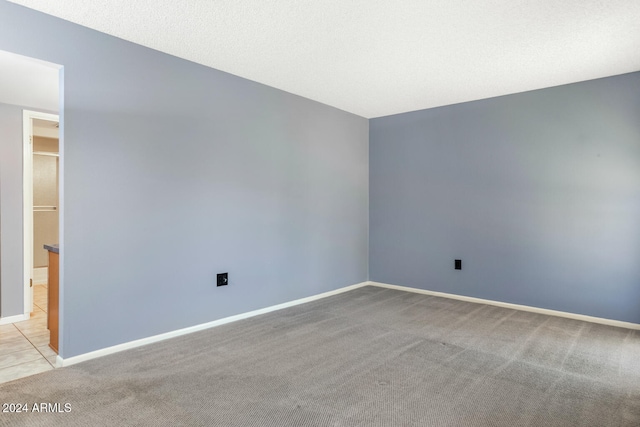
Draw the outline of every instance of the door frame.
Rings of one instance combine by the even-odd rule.
[[[34,233],[33,228],[33,147],[32,141],[33,129],[33,119],[40,119],[50,121],[54,121],[60,123],[59,115],[24,109],[23,112],[23,245],[24,249],[23,262],[24,294],[24,315],[28,317],[33,310],[33,289],[32,285],[33,263],[33,237]]]

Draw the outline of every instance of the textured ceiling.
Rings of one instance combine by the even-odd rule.
[[[214,0],[55,0],[11,0],[17,3],[121,38],[337,107],[368,118],[502,95],[640,70],[640,0],[358,0]]]

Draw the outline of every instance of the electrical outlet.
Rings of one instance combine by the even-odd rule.
[[[221,274],[217,274],[217,286],[224,286],[228,285],[228,273],[219,273]]]
[[[461,270],[462,268],[462,261],[460,260],[455,260],[454,264],[454,268],[457,270]]]

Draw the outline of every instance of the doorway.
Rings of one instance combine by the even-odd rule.
[[[30,252],[33,246],[31,226],[33,221],[31,177],[25,181],[25,176],[29,176],[33,162],[30,145],[25,145],[25,136],[32,133],[31,120],[25,120],[24,110],[33,111],[33,118],[58,122],[58,112],[62,113],[62,98],[63,71],[62,66],[38,59],[0,50],[0,137],[0,241],[1,250],[0,255],[0,325],[28,320],[32,309],[32,302],[30,284],[33,256]]]
[[[0,253],[1,274],[0,289],[0,356],[12,354],[11,362],[0,365],[0,382],[8,381],[52,369],[62,361],[55,350],[51,349],[47,321],[48,293],[38,292],[34,298],[32,284],[46,289],[46,284],[39,285],[45,272],[41,255],[35,252],[40,243],[33,238],[41,233],[34,229],[53,223],[54,227],[39,238],[50,243],[62,243],[63,230],[55,230],[62,225],[63,175],[60,153],[64,153],[62,114],[63,108],[62,87],[64,75],[62,66],[0,50],[0,143],[0,244],[3,249]],[[38,190],[33,187],[33,166],[54,177],[48,182],[55,192]],[[54,139],[60,145],[55,148]]]
[[[25,231],[25,291],[30,295],[25,295],[25,312],[33,312],[33,285],[47,284],[47,255],[43,245],[57,244],[59,239],[59,121],[58,115],[25,110],[23,117],[24,141],[24,207],[25,217],[24,221]]]

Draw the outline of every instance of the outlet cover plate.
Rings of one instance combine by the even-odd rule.
[[[217,286],[224,286],[228,285],[228,273],[221,273],[217,274]]]

